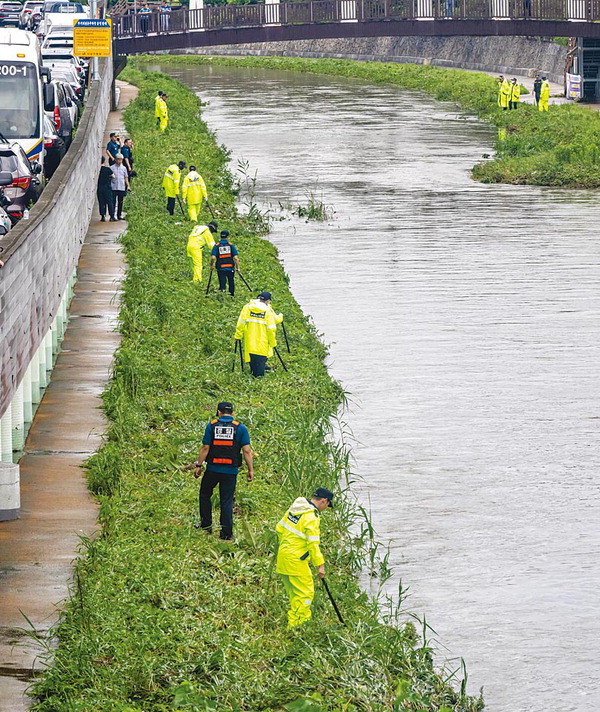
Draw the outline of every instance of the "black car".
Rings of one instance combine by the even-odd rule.
[[[18,28],[20,21],[20,17],[22,6],[20,2],[8,1],[0,1],[0,26],[4,26],[13,25]]]
[[[66,152],[67,148],[64,141],[58,133],[52,120],[46,114],[44,117],[44,148],[45,152],[44,165],[44,172],[46,179],[50,179],[60,164]]]
[[[23,216],[24,211],[37,201],[42,191],[42,184],[39,176],[43,167],[36,161],[30,163],[20,144],[0,140],[0,172],[5,171],[9,172],[13,175],[12,183],[4,188],[4,193],[9,202],[5,209],[14,225]]]

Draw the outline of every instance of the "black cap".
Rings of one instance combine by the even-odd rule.
[[[186,167],[186,163],[185,161],[181,161],[178,163],[178,167],[181,169],[185,168]]]
[[[195,165],[190,165],[189,170],[192,171],[196,171],[196,169]]]
[[[216,232],[216,231],[218,228],[218,224],[216,221],[212,221],[208,224],[209,230],[210,228],[212,232]]]
[[[220,236],[223,240],[224,239],[228,238],[230,233],[229,232],[228,230],[222,230],[220,234]]]
[[[329,490],[325,488],[320,487],[317,488],[312,496],[314,498],[320,499],[324,498],[329,500],[329,507],[332,507],[333,493]]]
[[[163,95],[163,91],[162,90],[158,90],[158,95],[161,96]]]
[[[271,293],[267,291],[264,291],[259,294],[257,298],[263,301],[271,300],[273,298],[272,297]]]
[[[231,402],[223,401],[224,402],[219,402],[217,406],[217,410],[223,413],[233,413],[233,405]]]

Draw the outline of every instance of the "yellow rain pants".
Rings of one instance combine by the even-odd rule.
[[[539,111],[543,111],[548,112],[549,110],[548,106],[549,102],[550,90],[550,85],[547,80],[542,82],[540,94],[540,98],[538,103],[538,107]]]
[[[187,249],[187,256],[192,260],[193,272],[193,282],[201,282],[203,274],[203,249],[205,245],[210,248],[214,246],[214,239],[208,226],[203,225],[201,226],[196,226],[188,238]]]
[[[284,587],[289,598],[288,623],[288,628],[292,628],[296,626],[304,623],[310,619],[312,614],[311,605],[314,598],[314,583],[312,575],[309,570],[306,575],[293,575],[279,574],[282,579]]]

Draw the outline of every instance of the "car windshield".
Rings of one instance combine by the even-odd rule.
[[[2,100],[0,107],[0,131],[6,138],[21,139],[35,138],[39,136],[39,99],[38,82],[35,65],[28,62],[20,62],[0,61],[0,93]]]
[[[55,4],[50,11],[52,13],[84,13],[83,5],[79,4]]]

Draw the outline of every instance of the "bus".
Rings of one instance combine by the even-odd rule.
[[[39,41],[33,33],[11,28],[0,28],[0,133],[4,139],[21,145],[30,162],[37,161],[43,166],[44,148],[43,123],[44,107],[44,85],[50,82],[50,70],[42,66],[42,59]]]

